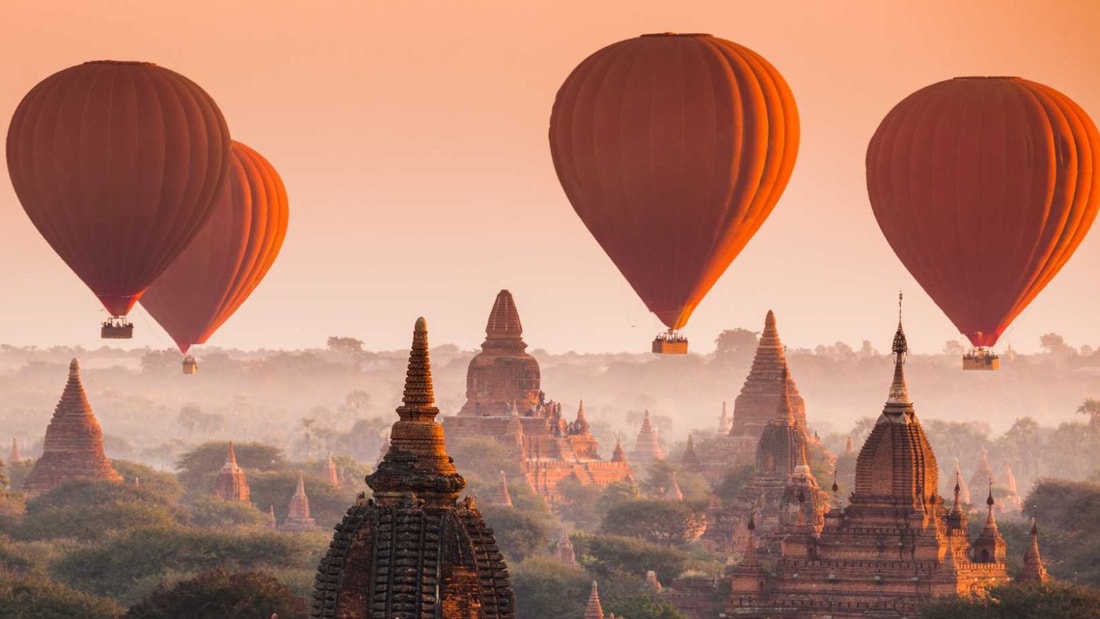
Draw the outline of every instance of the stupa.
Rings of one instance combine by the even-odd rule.
[[[434,400],[426,322],[422,317],[416,321],[405,384],[403,403],[397,410],[399,419],[392,427],[389,451],[374,473],[366,477],[374,498],[362,498],[348,510],[319,566],[311,616],[315,619],[374,619],[446,617],[450,619],[515,619],[514,599],[508,571],[492,533],[471,499],[457,500],[466,483],[445,450],[444,429],[435,420],[439,412]]]
[[[42,456],[37,460],[22,487],[22,492],[29,498],[45,493],[67,482],[87,480],[121,482],[122,478],[114,469],[104,454],[102,431],[84,391],[80,376],[78,360],[72,359],[69,369],[68,380],[45,434]]]
[[[656,430],[651,421],[649,410],[645,410],[643,420],[636,439],[634,450],[631,455],[630,460],[639,471],[646,472],[654,463],[665,459],[664,451],[660,446]]]
[[[305,491],[304,478],[300,472],[296,490],[288,506],[288,515],[280,529],[289,532],[305,532],[319,530],[316,521],[311,517],[309,501]]]
[[[236,458],[233,443],[229,441],[227,457],[215,480],[213,494],[217,498],[227,501],[248,502],[250,497],[250,489],[244,472],[238,464]]]

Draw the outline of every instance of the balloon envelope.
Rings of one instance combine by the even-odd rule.
[[[15,192],[34,225],[67,265],[90,287],[113,317],[126,315],[141,294],[189,242],[207,218],[228,172],[230,140],[225,120],[214,101],[205,91],[182,75],[149,63],[102,61],[73,66],[45,78],[22,99],[13,116],[7,136],[7,165]]]
[[[992,77],[951,79],[922,88],[896,105],[884,119],[871,139],[866,156],[868,193],[875,216],[889,244],[912,275],[974,346],[991,347],[1014,318],[1030,303],[1063,266],[1087,233],[1097,213],[1100,136],[1086,113],[1068,97],[1048,86],[1020,78]]]
[[[242,304],[265,276],[277,256],[286,234],[288,219],[288,199],[282,180],[272,165],[256,151],[238,142],[233,142],[229,180],[215,205],[213,214],[185,250],[149,288],[141,300],[142,305],[169,334],[185,354],[192,344],[204,343]]]
[[[550,120],[549,142],[554,165],[563,189],[580,218],[644,302],[671,330],[682,327],[703,297],[762,224],[775,205],[793,170],[799,139],[799,122],[793,95],[781,75],[764,58],[743,46],[708,35],[648,35],[615,43],[592,54],[573,70],[558,92]]]

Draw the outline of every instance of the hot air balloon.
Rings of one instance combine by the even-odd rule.
[[[149,288],[141,299],[141,304],[174,340],[185,357],[183,367],[185,373],[194,374],[199,366],[193,356],[187,354],[192,345],[204,343],[241,305],[258,285],[274,262],[286,234],[288,219],[288,201],[284,185],[274,167],[256,151],[241,143],[233,141],[229,180],[214,207],[214,212],[189,245]]]
[[[11,120],[6,145],[8,170],[16,193],[28,216],[47,242],[100,299],[110,316],[101,329],[102,337],[131,337],[133,327],[124,318],[145,290],[190,241],[207,218],[228,173],[230,139],[225,120],[212,98],[188,78],[153,64],[138,62],[94,61],[64,69],[39,82],[20,102]]]
[[[938,82],[909,95],[889,112],[870,141],[866,158],[868,195],[881,231],[905,267],[974,347],[962,360],[965,369],[996,369],[1000,362],[991,349],[1005,329],[1061,269],[1088,232],[1100,205],[1097,158],[1100,153],[1100,136],[1085,111],[1062,93],[1041,83],[1013,77],[967,77]]]
[[[558,91],[550,119],[549,142],[555,170],[569,201],[588,229],[647,306],[669,329],[653,342],[653,352],[686,353],[687,341],[679,333],[700,301],[760,227],[776,203],[792,172],[799,142],[799,122],[793,95],[781,75],[760,55],[741,45],[705,34],[656,34],[620,41],[595,52],[575,68]]]

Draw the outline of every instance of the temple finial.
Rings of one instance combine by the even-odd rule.
[[[412,346],[410,352],[403,395],[403,405],[397,409],[399,417],[404,420],[433,420],[439,412],[434,400],[434,391],[431,370],[426,319],[420,317],[415,322]]]

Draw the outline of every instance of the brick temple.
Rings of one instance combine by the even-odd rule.
[[[227,457],[214,482],[213,496],[226,501],[241,502],[248,502],[250,498],[250,490],[245,473],[237,463],[233,443],[229,441]]]
[[[102,481],[121,482],[122,478],[114,469],[104,454],[102,431],[88,400],[81,381],[78,361],[74,358],[70,364],[67,382],[45,434],[42,456],[37,460],[21,488],[28,499],[47,492],[65,483],[76,481]]]
[[[742,561],[728,571],[732,592],[725,616],[753,618],[778,617],[800,618],[913,617],[920,603],[934,597],[981,595],[988,587],[1006,582],[1005,545],[995,522],[992,496],[988,496],[986,522],[977,540],[969,540],[967,517],[960,503],[958,485],[951,508],[938,493],[937,461],[910,400],[904,374],[907,344],[900,322],[893,342],[894,376],[884,408],[857,457],[855,487],[846,506],[830,509],[819,532],[807,518],[786,526],[777,555],[769,556],[757,551],[753,530]]]
[[[375,471],[365,479],[374,493],[370,500],[362,496],[338,525],[328,552],[319,565],[311,614],[314,619],[377,619],[443,617],[450,619],[515,619],[514,596],[508,571],[495,540],[472,499],[457,500],[466,483],[445,450],[444,427],[435,421],[439,412],[434,400],[426,323],[422,317],[416,321],[401,407],[396,408],[399,419],[392,427],[389,450]]]
[[[753,474],[730,504],[712,509],[708,515],[711,523],[706,533],[707,544],[728,553],[735,553],[744,549],[750,533],[748,527],[750,517],[754,522],[754,539],[757,547],[766,552],[777,553],[782,537],[792,526],[804,521],[816,535],[822,530],[825,514],[830,507],[829,493],[819,487],[809,466],[807,433],[799,424],[789,391],[783,390],[778,398],[771,421],[764,427],[757,445]]]
[[[295,493],[288,504],[288,514],[283,524],[279,529],[288,532],[304,532],[315,531],[319,529],[315,520],[311,516],[309,501],[305,488],[303,475],[300,473]]]
[[[784,349],[779,337],[774,313],[770,309],[766,315],[764,329],[759,340],[750,371],[734,404],[732,419],[727,421],[725,404],[719,424],[720,428],[729,425],[729,431],[701,444],[698,448],[702,474],[715,484],[733,468],[753,464],[758,442],[765,428],[774,419],[776,400],[785,392],[790,401],[791,411],[794,421],[803,430],[807,429],[805,403],[790,372]]]
[[[582,401],[572,422],[564,418],[561,404],[547,400],[541,386],[541,374],[538,361],[527,353],[519,314],[510,291],[501,290],[496,297],[486,325],[486,336],[481,350],[470,362],[467,375],[467,399],[457,416],[443,418],[448,440],[488,436],[511,448],[529,486],[553,504],[561,498],[557,485],[568,478],[585,485],[607,486],[611,483],[633,479],[631,469],[623,457],[601,460],[598,442],[591,434]]]

